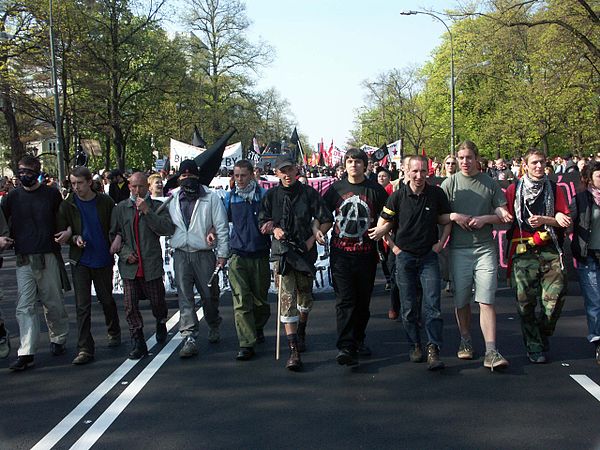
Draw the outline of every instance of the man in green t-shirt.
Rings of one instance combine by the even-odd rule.
[[[450,216],[451,223],[445,227],[441,241],[444,242],[450,234],[450,267],[455,285],[454,292],[455,311],[462,342],[456,355],[461,359],[473,359],[473,349],[470,330],[472,289],[475,285],[475,300],[480,306],[480,324],[486,347],[484,366],[492,370],[508,366],[508,362],[496,349],[496,314],[494,304],[497,281],[498,260],[497,249],[492,236],[492,224],[510,222],[512,218],[506,208],[506,199],[498,183],[486,174],[480,172],[477,165],[478,150],[475,144],[466,140],[459,147],[457,155],[460,171],[444,180],[441,186],[449,199],[452,212]]]

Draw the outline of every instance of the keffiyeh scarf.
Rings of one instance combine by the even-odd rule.
[[[258,185],[256,181],[255,180],[251,180],[249,184],[244,188],[239,188],[236,183],[236,194],[240,197],[245,201],[250,202],[254,199],[255,193]]]

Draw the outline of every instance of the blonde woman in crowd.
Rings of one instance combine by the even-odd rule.
[[[148,182],[150,194],[152,199],[161,198],[159,197],[164,197],[163,190],[163,183],[161,175],[157,173],[148,176]]]
[[[444,160],[443,166],[441,171],[441,175],[442,177],[446,177],[455,173],[456,173],[457,169],[457,161],[455,157],[451,155],[448,155]]]

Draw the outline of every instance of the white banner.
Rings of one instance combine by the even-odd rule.
[[[193,159],[207,149],[197,147],[172,139],[170,140],[170,158],[171,168],[178,170],[181,162],[187,159]],[[222,158],[221,167],[225,167],[230,170],[233,170],[234,165],[237,161],[242,159],[242,145],[240,141],[226,147]]]
[[[366,144],[359,148],[369,155],[373,153],[379,149],[378,147],[373,147]]]
[[[343,163],[343,159],[346,153],[346,149],[340,149],[336,146],[335,146],[332,151],[331,158],[332,162],[332,166],[336,167],[335,166]]]
[[[401,140],[397,140],[397,141],[391,143],[387,145],[390,161],[396,162],[398,166],[399,165],[401,164],[401,160],[402,156],[400,153],[401,147]]]
[[[204,149],[197,147],[178,141],[174,139],[170,139],[170,160],[171,168],[175,168],[175,170],[179,170],[179,167],[182,161],[189,159],[193,159],[199,155]]]
[[[226,147],[223,156],[221,167],[225,167],[230,170],[233,170],[234,166],[236,162],[242,159],[242,146],[241,141],[233,144]]]

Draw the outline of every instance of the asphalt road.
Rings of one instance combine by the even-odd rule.
[[[493,373],[482,367],[483,340],[479,331],[474,329],[476,360],[461,361],[454,356],[459,340],[450,297],[443,295],[445,344],[441,355],[447,366],[443,372],[428,372],[425,365],[408,362],[408,347],[401,323],[387,319],[388,297],[380,275],[373,297],[367,341],[374,354],[355,368],[339,367],[335,362],[335,314],[333,294],[318,294],[308,327],[308,351],[303,356],[305,371],[294,374],[283,369],[288,351],[282,347],[282,360],[274,360],[276,299],[272,296],[272,314],[265,343],[257,347],[258,357],[248,362],[234,361],[237,345],[229,292],[222,296],[222,341],[211,345],[206,340],[207,325],[201,321],[200,356],[184,361],[177,356],[179,338],[175,317],[167,344],[151,348],[152,355],[136,363],[127,360],[128,342],[115,349],[106,348],[106,333],[99,303],[94,303],[93,318],[97,349],[95,362],[85,366],[70,365],[75,353],[75,313],[72,293],[66,297],[71,324],[67,355],[51,357],[45,331],[34,368],[18,374],[6,369],[16,353],[18,328],[14,319],[16,288],[13,258],[7,257],[0,278],[6,295],[1,305],[13,336],[11,357],[0,362],[0,449],[42,448],[155,449],[173,448],[182,449],[358,448],[461,449],[600,449],[600,402],[571,376],[580,375],[590,390],[600,390],[600,368],[593,359],[593,350],[584,338],[586,331],[583,303],[577,284],[570,284],[570,292],[552,344],[550,364],[534,366],[526,361],[512,290],[501,286],[498,293],[498,347],[511,364],[507,371]],[[148,302],[142,302],[148,339],[154,330]],[[128,336],[121,299],[118,295],[123,336]],[[177,298],[169,298],[170,315],[177,313]]]

